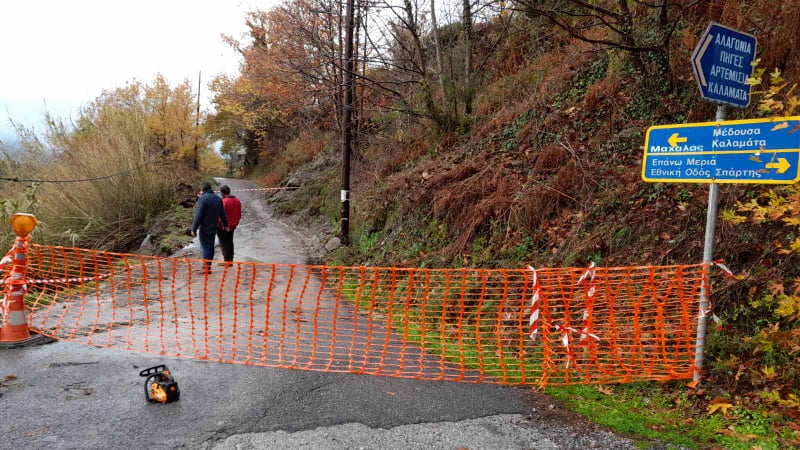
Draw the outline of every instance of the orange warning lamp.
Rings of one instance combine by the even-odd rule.
[[[24,238],[30,234],[36,226],[38,222],[35,216],[31,214],[21,213],[16,213],[11,217],[10,222],[11,225],[18,237]]]

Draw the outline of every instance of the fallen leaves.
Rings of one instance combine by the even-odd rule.
[[[600,385],[599,385],[596,387],[599,392],[607,396],[613,395],[613,390],[607,387]]]
[[[708,414],[712,415],[718,411],[721,411],[723,415],[727,416],[729,410],[734,407],[727,398],[722,397],[713,399],[708,406]]]
[[[772,281],[774,282],[768,282],[767,288],[770,294],[774,296],[785,295],[785,288],[783,284],[784,283]]]
[[[12,385],[17,380],[17,376],[15,375],[7,375],[1,380],[0,381],[0,388],[4,387],[8,387]]]
[[[726,428],[716,432],[724,435],[731,437],[740,441],[745,442],[753,440],[758,439],[758,435],[747,433],[741,433],[736,431],[732,425]]]

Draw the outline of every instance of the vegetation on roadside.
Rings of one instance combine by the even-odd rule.
[[[146,227],[164,211],[175,211],[172,207],[192,194],[190,185],[198,177],[196,169],[220,171],[224,166],[220,157],[211,150],[201,128],[197,130],[193,94],[189,81],[172,88],[160,75],[149,85],[136,82],[103,94],[82,109],[74,123],[48,116],[42,135],[19,127],[20,147],[13,155],[6,154],[2,161],[2,171],[6,181],[1,187],[0,220],[7,223],[11,214],[22,212],[35,213],[40,223],[34,232],[37,243],[115,250],[129,250],[137,247],[148,232]],[[9,247],[14,236],[3,232],[0,244]],[[167,248],[176,244],[168,237]]]
[[[144,223],[144,229],[150,234],[152,247],[148,253],[166,256],[173,255],[179,250],[185,247],[191,239],[189,232],[193,217],[194,209],[174,202],[170,207],[157,215],[150,218]],[[195,191],[187,189],[186,195],[187,199],[191,199],[192,195]]]
[[[345,105],[344,18],[340,3],[323,0],[286,0],[269,11],[252,11],[247,18],[249,40],[228,40],[244,59],[239,74],[213,80],[216,111],[197,129],[187,82],[172,89],[160,78],[148,87],[137,83],[104,94],[86,108],[73,126],[49,119],[44,139],[20,129],[23,152],[2,161],[2,173],[37,180],[19,191],[3,185],[2,215],[26,209],[40,217],[37,241],[100,248],[125,248],[144,237],[146,225],[167,210],[168,222],[180,223],[186,211],[172,208],[174,187],[202,172],[224,168],[207,141],[219,138],[224,153],[244,148],[246,172],[272,188],[293,176],[303,188],[273,197],[278,213],[327,218],[332,236],[338,233],[340,205],[339,137],[345,108],[352,106],[354,133],[351,190],[350,245],[334,251],[327,262],[349,265],[447,267],[585,266],[589,260],[607,266],[695,263],[702,259],[707,189],[699,184],[642,183],[640,173],[645,129],[656,124],[710,121],[715,106],[700,99],[689,62],[697,38],[710,20],[752,33],[759,39],[760,67],[754,83],[769,73],[759,98],[750,108],[731,112],[730,118],[794,114],[799,106],[795,84],[800,78],[798,1],[770,2],[670,0],[648,2],[557,0],[444,4],[402,2],[361,5],[356,9],[355,82],[356,105]],[[546,389],[571,409],[617,431],[694,448],[783,448],[800,446],[800,356],[799,191],[793,186],[725,185],[719,198],[724,220],[718,225],[715,255],[735,271],[734,278],[711,277],[712,303],[722,325],[709,331],[706,349],[706,377],[700,386],[648,383]],[[180,231],[158,244],[165,250],[180,239]],[[85,179],[65,186],[45,181]]]
[[[350,232],[351,244],[332,253],[328,261],[335,264],[416,267],[465,267],[584,266],[590,261],[609,266],[690,263],[702,260],[707,188],[692,184],[642,183],[640,172],[645,129],[655,124],[711,121],[716,106],[700,99],[689,62],[699,34],[713,20],[757,35],[762,67],[779,67],[784,95],[799,78],[796,5],[725,1],[723,5],[689,1],[649,2],[517,2],[487,5],[478,19],[466,9],[442,22],[418,20],[431,10],[385,6],[394,33],[386,45],[356,51],[367,62],[358,68]],[[715,258],[723,259],[737,276],[712,278],[712,304],[723,325],[708,332],[706,377],[699,387],[677,383],[547,389],[571,408],[615,430],[695,448],[782,448],[800,445],[800,431],[793,425],[800,413],[798,404],[796,279],[800,278],[795,247],[797,212],[793,187],[771,189],[753,185],[724,185],[720,203],[727,219],[718,224]],[[333,237],[338,231],[338,147],[314,144],[308,127],[337,133],[340,123],[340,69],[325,40],[310,23],[288,19],[313,16],[323,2],[290,1],[270,12],[256,13],[250,23],[253,42],[235,42],[246,58],[240,78],[227,80],[243,89],[218,91],[230,125],[237,109],[253,125],[251,102],[258,97],[273,110],[291,110],[291,116],[263,116],[279,134],[251,141],[251,151],[276,159],[303,130],[303,145],[318,156],[302,173],[303,190],[273,198],[279,213],[309,213],[327,216]],[[754,103],[750,109],[728,112],[731,119],[788,112],[792,107],[761,109]],[[267,85],[251,88],[268,73],[293,74],[283,86],[274,76]],[[298,79],[307,81],[307,101],[300,104],[284,93],[305,89]],[[284,177],[285,169],[270,175],[269,166],[255,170],[272,184]],[[313,71],[300,71],[299,63],[316,60]],[[334,120],[320,113],[333,102]],[[337,19],[326,14],[318,24]]]

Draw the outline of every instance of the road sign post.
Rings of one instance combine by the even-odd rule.
[[[705,338],[706,334],[708,318],[710,311],[709,292],[707,284],[708,277],[701,286],[698,322],[696,333],[696,340],[693,377],[693,382],[699,383],[704,359]],[[703,262],[710,265],[713,260],[714,240],[718,209],[719,183],[710,183],[709,190],[707,217],[704,240]],[[726,108],[725,104],[718,104],[716,114],[716,122],[721,123],[725,120]],[[705,266],[707,271],[709,266]]]
[[[727,104],[742,108],[749,104],[751,85],[746,82],[752,74],[757,42],[754,36],[712,22],[706,29],[692,55],[691,62],[699,89],[705,99],[717,103],[716,123],[672,125],[650,128],[647,132],[642,170],[642,180],[650,182],[677,182],[710,183],[703,257],[703,263],[712,264],[718,200],[719,183],[795,183],[798,179],[800,142],[789,135],[800,130],[795,123],[791,132],[779,132],[800,118],[795,117],[781,124],[774,121],[741,121],[725,122]],[[693,381],[699,383],[703,360],[707,317],[709,313],[708,288],[704,285],[701,292],[697,329]]]

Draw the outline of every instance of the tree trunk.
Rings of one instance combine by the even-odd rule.
[[[447,100],[447,94],[445,90],[443,71],[442,53],[438,30],[438,25],[435,10],[435,0],[431,0],[431,18],[432,32],[434,40],[435,54],[436,59],[438,80],[443,100]]]
[[[415,55],[411,54],[412,63],[416,66],[420,78],[419,83],[425,108],[427,113],[436,124],[439,129],[448,129],[452,126],[442,115],[439,109],[434,102],[430,86],[427,79],[427,54],[422,44],[419,34],[419,28],[415,16],[411,0],[404,0],[406,16],[406,22],[413,41]]]
[[[668,0],[655,0],[657,20],[659,27],[662,28],[667,25],[668,15]]]
[[[474,95],[474,82],[472,78],[473,72],[472,70],[473,22],[470,0],[462,0],[463,8],[463,28],[464,50],[465,53],[464,58],[465,79],[464,86],[464,92],[465,114],[468,115],[472,114],[472,106]]]
[[[253,168],[258,164],[258,157],[260,149],[259,146],[259,140],[256,132],[247,129],[244,133],[242,141],[245,147],[244,170],[246,174],[251,173]]]

